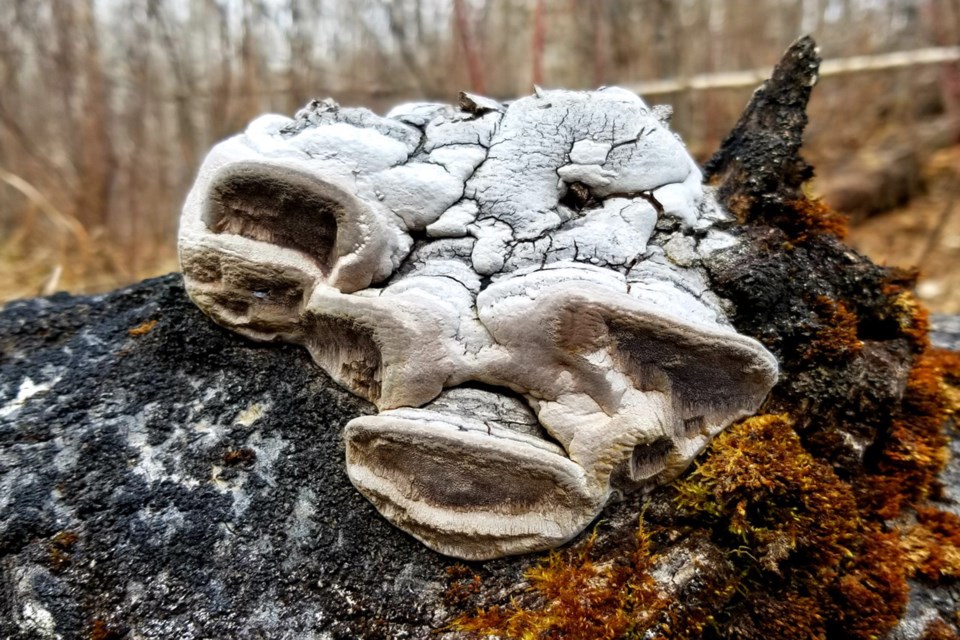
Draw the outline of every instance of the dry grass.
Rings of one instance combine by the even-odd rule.
[[[65,242],[17,244],[18,229],[9,241],[0,246],[0,271],[5,275],[0,280],[0,304],[15,299],[49,295],[63,290],[77,295],[108,291],[147,278],[179,270],[174,247],[165,242],[164,246],[144,248],[152,257],[147,261],[139,260],[135,266],[128,266],[130,262],[116,252],[108,242],[94,240],[82,250]]]

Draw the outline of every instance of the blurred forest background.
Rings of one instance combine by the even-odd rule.
[[[960,42],[960,0],[3,0],[0,4],[0,274],[0,301],[58,291],[93,292],[176,269],[176,229],[179,209],[201,158],[213,143],[241,129],[255,115],[269,110],[290,115],[312,98],[331,96],[343,105],[365,105],[381,113],[398,102],[416,99],[454,101],[462,88],[504,99],[531,92],[533,86],[587,88],[618,83],[643,93],[649,102],[674,104],[674,126],[700,161],[708,158],[738,117],[755,85],[707,88],[688,86],[698,75],[769,68],[796,37],[813,33],[826,60],[955,46]],[[955,60],[824,77],[814,94],[806,154],[822,176],[810,188],[852,218],[851,242],[878,260],[924,270],[920,293],[936,311],[960,312],[960,204],[960,67]],[[671,88],[651,81],[678,80]]]

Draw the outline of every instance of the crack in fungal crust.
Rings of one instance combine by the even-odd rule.
[[[552,548],[582,532],[613,496],[669,481],[686,468],[711,439],[733,421],[756,411],[777,379],[777,360],[757,342],[737,333],[727,318],[729,304],[711,292],[702,259],[737,242],[719,227],[731,224],[680,141],[666,126],[667,116],[624,89],[608,88],[593,92],[545,91],[507,103],[464,94],[458,105],[406,104],[385,116],[315,100],[293,118],[260,116],[244,132],[217,145],[207,157],[184,207],[180,230],[180,259],[188,292],[197,305],[219,323],[252,339],[301,344],[335,381],[376,405],[380,413],[351,420],[345,430],[347,472],[357,488],[393,523],[441,553],[474,560]]]

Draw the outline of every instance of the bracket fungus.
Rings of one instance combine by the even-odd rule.
[[[669,481],[687,467],[713,436],[737,419],[755,412],[777,380],[778,362],[759,342],[737,333],[728,320],[730,305],[713,293],[702,260],[738,242],[724,227],[732,224],[681,142],[667,127],[668,114],[620,88],[589,92],[545,91],[506,104],[463,93],[459,105],[406,104],[384,116],[317,100],[292,117],[260,116],[242,133],[219,144],[208,154],[183,210],[178,247],[185,281],[191,299],[216,322],[250,338],[301,344],[336,382],[375,405],[379,413],[354,419],[345,427],[346,465],[351,481],[391,522],[441,553],[474,560],[552,548],[582,532],[613,496]]]

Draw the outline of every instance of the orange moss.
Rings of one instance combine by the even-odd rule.
[[[821,612],[821,606],[817,597],[801,593],[794,589],[780,590],[769,588],[752,588],[743,605],[744,612],[723,636],[760,639],[787,638],[800,640],[825,638],[827,621]]]
[[[226,466],[252,465],[256,460],[256,452],[252,448],[246,447],[235,449],[236,450],[230,450],[225,453],[223,459]]]
[[[919,508],[917,512],[917,522],[904,533],[901,544],[909,566],[914,576],[921,576],[935,584],[960,579],[960,519],[957,515],[932,508]]]
[[[508,607],[493,607],[457,618],[449,627],[455,630],[510,639],[558,638],[608,640],[637,635],[654,627],[661,611],[668,605],[650,574],[652,562],[649,539],[641,526],[636,537],[636,547],[627,557],[611,561],[597,562],[593,556],[595,533],[579,546],[564,553],[553,552],[540,564],[527,571],[525,575],[530,584],[529,592],[534,598],[531,604],[525,605],[515,601]]]
[[[102,619],[95,619],[92,623],[90,629],[90,640],[119,640],[127,635],[125,632],[110,625]]]
[[[943,349],[935,349],[932,355],[937,359],[938,365],[942,368],[945,384],[954,387],[960,386],[960,352]]]
[[[473,597],[477,595],[480,591],[482,581],[480,576],[462,564],[456,564],[446,569],[449,581],[443,597],[444,602],[447,606],[456,607],[462,607]]]
[[[918,351],[928,349],[930,345],[929,336],[930,325],[929,312],[916,298],[912,290],[905,288],[901,283],[889,283],[883,290],[891,299],[891,306],[900,330],[901,334],[908,338]],[[900,274],[909,280],[914,276]]]
[[[798,242],[802,242],[812,235],[825,234],[834,236],[842,240],[846,238],[848,233],[847,220],[845,216],[830,209],[822,200],[804,198],[788,202],[789,216],[784,226]]]
[[[856,505],[849,486],[839,480],[831,468],[818,462],[804,449],[787,415],[759,415],[734,425],[714,440],[709,457],[689,476],[676,484],[679,505],[684,509],[716,520],[730,534],[745,544],[762,569],[776,574],[786,560],[801,560],[816,567],[834,567],[842,557],[849,555],[857,533]]]
[[[948,624],[938,617],[931,621],[924,630],[920,640],[960,640],[960,635]]]
[[[863,492],[865,505],[882,519],[894,519],[905,508],[918,506],[938,488],[938,477],[948,457],[947,438],[944,429],[950,410],[945,382],[944,359],[940,352],[931,350],[921,353],[916,359],[908,377],[900,410],[894,419],[878,453],[875,472],[867,477]]]
[[[66,550],[71,549],[79,539],[79,537],[75,532],[69,531],[61,531],[53,537],[52,541],[57,546]]]
[[[67,553],[55,547],[51,547],[49,551],[49,563],[51,568],[56,571],[61,570],[70,564],[70,554]]]
[[[696,579],[703,582],[703,588],[696,596],[695,600],[669,600],[661,615],[662,620],[655,628],[663,635],[654,637],[661,637],[682,640],[686,639],[693,640],[714,636],[723,623],[719,619],[725,619],[725,607],[738,593],[738,589],[743,589],[740,577],[735,575],[711,576],[703,571],[704,567],[699,567],[701,572]],[[652,637],[651,633],[644,637]]]
[[[838,579],[831,588],[831,602],[827,609],[830,619],[838,621],[848,638],[867,639],[879,637],[881,631],[887,630],[895,626],[906,607],[908,596],[904,558],[900,548],[898,533],[881,531],[877,525],[866,525],[858,553],[846,562]]]
[[[150,332],[156,325],[158,321],[156,320],[148,320],[139,325],[128,330],[128,334],[133,337],[136,337],[144,335]]]
[[[721,637],[762,638],[778,637],[821,638],[832,628],[845,637],[865,640],[878,637],[895,625],[908,599],[904,568],[896,534],[886,533],[860,519],[852,487],[838,478],[830,467],[817,461],[805,450],[786,415],[760,415],[734,425],[712,442],[708,456],[689,477],[676,484],[680,508],[714,523],[715,542],[729,550],[730,557],[743,571],[742,593],[726,605],[728,619],[717,634]]]
[[[858,319],[842,301],[833,300],[825,296],[819,296],[815,301],[814,306],[820,325],[816,335],[807,347],[802,356],[803,360],[822,362],[831,362],[854,356],[862,350],[863,344],[858,337]]]
[[[947,419],[956,427],[960,416],[960,352],[944,350],[936,350],[930,355],[935,359],[943,374],[941,383],[945,406],[945,412]]]
[[[490,607],[457,619],[451,628],[507,638],[631,638],[638,637],[767,639],[776,637],[873,639],[884,636],[900,619],[908,598],[907,578],[916,576],[939,583],[960,578],[960,518],[928,507],[928,499],[938,493],[938,477],[947,457],[945,423],[960,416],[960,354],[929,348],[929,316],[910,291],[912,275],[892,271],[875,308],[865,310],[847,300],[816,298],[814,328],[808,343],[799,345],[800,358],[817,362],[819,374],[842,381],[848,357],[862,351],[855,308],[873,325],[869,335],[895,341],[892,353],[913,358],[901,398],[890,398],[876,415],[864,416],[862,432],[877,437],[867,449],[863,468],[851,468],[849,481],[843,481],[825,461],[806,450],[788,415],[759,415],[732,426],[713,441],[696,469],[674,484],[681,518],[669,521],[672,528],[687,526],[686,535],[709,536],[712,547],[726,553],[725,569],[712,576],[698,575],[699,590],[693,600],[659,595],[650,573],[653,563],[647,538],[641,530],[636,550],[628,558],[600,559],[592,553],[594,538],[562,555],[556,553],[526,575],[531,588],[510,606]],[[819,202],[796,206],[799,232],[789,240],[797,242],[814,233],[843,233]],[[904,532],[887,526],[906,509],[917,510],[917,523]],[[928,639],[952,638],[953,630],[946,624]],[[461,587],[480,590],[480,581],[464,574]]]

